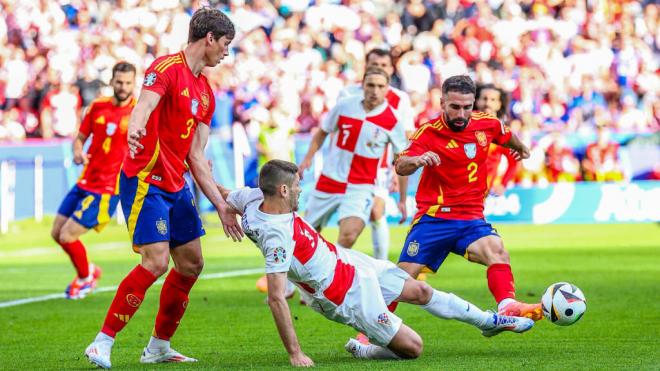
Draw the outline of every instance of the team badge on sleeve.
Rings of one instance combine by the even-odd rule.
[[[464,145],[464,149],[466,156],[470,159],[474,159],[476,156],[476,144],[474,143],[467,143],[465,144]]]
[[[410,256],[412,257],[417,255],[419,250],[419,243],[415,241],[413,241],[409,243],[406,251],[408,256]]]
[[[391,323],[387,313],[382,313],[378,316],[377,321],[379,324],[383,324],[389,326],[391,325]]]
[[[285,261],[286,259],[286,252],[283,247],[278,247],[274,249],[273,254],[273,259],[275,263],[281,263]]]
[[[487,144],[487,139],[486,134],[482,131],[476,131],[475,134],[477,141],[480,146],[486,146]]]
[[[145,76],[144,82],[144,86],[148,86],[147,87],[151,86],[156,82],[156,78],[157,76],[155,72],[152,72]]]

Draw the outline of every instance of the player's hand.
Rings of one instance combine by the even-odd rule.
[[[524,159],[528,159],[530,157],[530,153],[529,149],[525,146],[522,146],[522,148],[518,150],[514,149],[510,149],[510,151],[513,157],[516,161],[520,161]]]
[[[402,224],[406,221],[408,216],[407,213],[407,209],[405,201],[399,201],[397,204],[398,209],[401,214],[401,217],[398,223],[401,224]]]
[[[303,174],[307,169],[311,167],[311,165],[312,159],[307,159],[306,157],[298,167],[298,173],[301,181],[303,178]]]
[[[302,352],[299,352],[294,354],[290,355],[290,361],[292,366],[297,367],[314,367],[314,362],[307,356]]]
[[[441,164],[440,158],[437,153],[436,153],[432,151],[427,151],[427,152],[421,155],[416,157],[416,165],[419,169],[419,167],[430,166],[437,166]]]
[[[145,147],[139,142],[146,134],[146,128],[140,128],[136,129],[129,129],[128,137],[129,155],[132,158],[141,150]]]
[[[232,208],[228,204],[224,203],[217,211],[222,223],[225,234],[227,237],[231,237],[234,242],[241,241],[243,236],[244,236],[243,231],[237,219],[238,213]]]
[[[493,184],[491,188],[491,194],[492,194],[499,197],[500,196],[502,196],[505,192],[506,188],[501,184]]]
[[[82,152],[78,153],[74,153],[74,155],[73,160],[76,165],[86,165],[89,163],[89,159],[86,153]]]

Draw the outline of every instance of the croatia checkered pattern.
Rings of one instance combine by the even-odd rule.
[[[387,101],[366,113],[362,105],[363,96],[352,96],[340,101],[330,112],[322,124],[321,129],[328,133],[334,133],[329,153],[325,156],[323,170],[316,187],[318,191],[329,193],[345,193],[348,185],[359,185],[374,186],[380,159],[382,158],[387,144],[391,143],[395,154],[402,152],[407,145],[404,125],[401,124],[396,112]]]

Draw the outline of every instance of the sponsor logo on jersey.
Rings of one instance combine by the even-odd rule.
[[[275,263],[281,263],[285,261],[286,259],[286,252],[283,247],[278,247],[274,249],[273,254],[273,259]]]
[[[197,99],[193,98],[191,102],[191,111],[193,115],[196,115],[198,111],[199,103],[199,102]]]
[[[135,308],[139,307],[142,301],[140,298],[133,294],[127,294],[125,298],[128,305]]]
[[[476,131],[475,134],[475,136],[479,145],[484,146],[485,146],[489,143],[487,143],[487,138],[486,134],[482,131]]]
[[[162,219],[157,220],[156,222],[156,226],[158,233],[160,233],[162,235],[166,235],[167,231],[167,225],[166,221],[161,218]]]
[[[117,128],[117,124],[112,122],[111,122],[106,125],[106,135],[109,136],[113,136],[115,133]]]
[[[152,180],[159,181],[159,182],[162,181],[162,177],[156,175],[152,175],[151,178]]]
[[[157,76],[155,72],[152,72],[145,76],[144,82],[144,86],[146,86],[148,87],[153,85],[156,81]]]
[[[105,117],[102,115],[98,117],[95,121],[96,124],[105,124]]]
[[[465,144],[464,145],[464,151],[466,155],[469,159],[474,159],[476,156],[477,151],[476,150],[476,144],[474,143],[467,143]]]
[[[388,313],[381,313],[377,318],[377,322],[380,324],[385,324],[383,325],[391,326],[391,322],[387,314]]]
[[[451,149],[458,148],[458,146],[455,140],[453,139],[451,139],[446,146],[447,149]]]
[[[419,251],[419,243],[415,241],[413,241],[408,244],[407,250],[406,250],[408,255],[412,257],[417,255]]]
[[[189,97],[189,91],[187,87],[183,89],[181,93],[182,96]]]

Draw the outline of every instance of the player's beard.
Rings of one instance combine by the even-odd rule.
[[[451,130],[455,132],[462,132],[466,128],[469,121],[465,119],[461,118],[455,118],[457,119],[450,120],[446,120],[447,124],[450,129]],[[463,124],[461,125],[456,125],[458,124]]]
[[[117,92],[118,91],[114,91],[114,97],[118,104],[122,104],[123,103],[129,99],[131,95],[130,93],[126,92],[125,93],[121,91]],[[124,93],[123,96],[122,98],[122,93]]]

